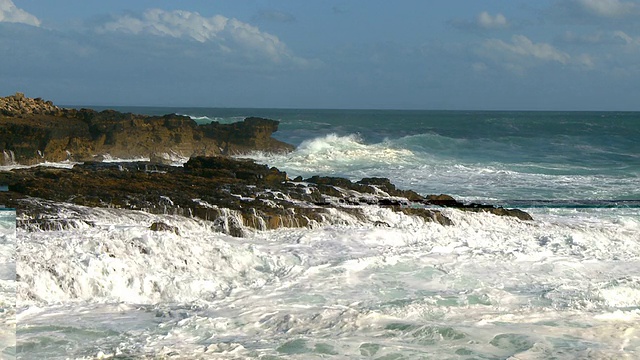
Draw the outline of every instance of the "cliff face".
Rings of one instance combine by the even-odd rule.
[[[48,101],[26,98],[22,93],[0,99],[0,165],[18,164],[33,164],[47,161],[54,162],[66,160],[81,161],[96,160],[107,154],[120,158],[146,157],[161,160],[164,154],[177,154],[184,157],[244,153],[252,151],[280,152],[293,150],[293,146],[274,139],[270,135],[278,129],[278,121],[259,118],[248,118],[241,122],[232,124],[213,123],[199,127],[190,117],[172,114],[161,116],[139,115],[108,110],[100,112],[88,109],[62,109]]]

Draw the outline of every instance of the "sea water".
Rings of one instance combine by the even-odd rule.
[[[0,206],[0,358],[11,357],[15,357],[16,334],[16,280],[16,214],[14,209],[8,209]]]
[[[17,339],[15,349],[16,358],[219,358],[306,359],[315,358],[384,359],[576,359],[634,359],[640,357],[640,140],[640,113],[490,112],[162,108],[118,109],[149,114],[177,113],[189,115],[199,123],[237,121],[246,116],[263,116],[281,121],[276,137],[298,147],[290,154],[249,154],[251,158],[286,171],[290,177],[320,175],[342,176],[354,180],[374,176],[387,177],[400,188],[415,190],[424,195],[446,193],[462,200],[521,207],[533,215],[532,221],[445,209],[455,226],[444,226],[383,209],[367,208],[368,217],[390,225],[382,227],[336,212],[338,225],[253,232],[243,239],[215,232],[207,221],[117,209],[94,209],[59,203],[60,216],[75,220],[57,231],[33,232],[18,227],[16,241]],[[149,231],[148,226],[158,220],[177,227],[180,233]]]

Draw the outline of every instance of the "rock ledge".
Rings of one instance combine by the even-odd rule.
[[[386,178],[366,178],[354,183],[345,178],[315,176],[307,179],[289,179],[286,172],[250,161],[217,156],[191,158],[183,168],[142,162],[128,163],[111,163],[89,162],[66,169],[39,167],[0,172],[0,183],[8,184],[9,191],[0,193],[0,202],[18,209],[18,216],[24,221],[18,225],[31,229],[47,229],[64,227],[66,219],[59,219],[55,204],[66,203],[92,207],[119,208],[200,218],[211,221],[214,229],[236,236],[242,236],[251,229],[266,230],[284,227],[311,227],[323,224],[344,224],[365,223],[389,226],[369,217],[367,207],[383,208],[447,226],[454,223],[441,212],[441,207],[452,207],[467,211],[482,211],[504,216],[512,216],[524,220],[531,220],[530,215],[520,210],[473,204],[464,204],[444,195],[424,197],[410,190],[399,190]],[[154,230],[174,230],[156,224]]]

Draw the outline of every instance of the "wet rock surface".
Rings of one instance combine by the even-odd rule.
[[[9,191],[0,193],[0,203],[16,208],[23,226],[32,229],[53,229],[66,226],[67,219],[58,219],[55,203],[69,203],[83,206],[139,210],[152,213],[188,216],[212,221],[214,229],[236,236],[242,236],[250,229],[266,230],[284,227],[310,227],[322,224],[342,224],[351,220],[385,226],[368,217],[367,207],[382,207],[444,225],[452,225],[452,221],[440,211],[441,205],[469,211],[483,211],[505,216],[514,216],[523,220],[530,220],[531,216],[523,211],[476,204],[465,204],[445,195],[422,196],[412,191],[398,189],[386,178],[365,178],[355,183],[345,178],[316,176],[306,179],[298,178],[291,180],[283,171],[250,161],[222,156],[191,158],[182,168],[146,162],[113,163],[91,162],[76,165],[71,169],[39,167],[0,172],[0,183],[8,185]],[[153,230],[174,231],[158,223]],[[343,216],[334,216],[337,209]]]

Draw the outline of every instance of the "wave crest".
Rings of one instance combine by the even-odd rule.
[[[416,155],[410,150],[393,146],[392,142],[386,141],[375,144],[365,144],[359,134],[353,134],[342,136],[332,133],[327,135],[304,141],[291,153],[282,155],[250,154],[251,158],[277,166],[281,166],[295,173],[312,174],[319,172],[332,174],[337,170],[341,171],[383,167],[408,165],[416,162]]]

